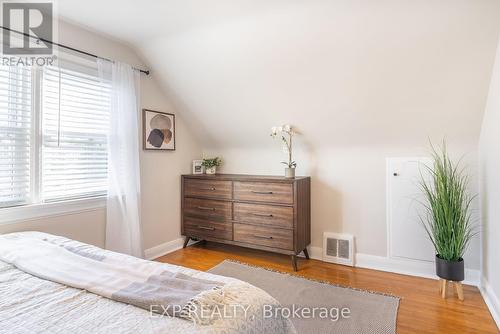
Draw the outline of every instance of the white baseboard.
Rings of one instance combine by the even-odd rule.
[[[387,257],[377,256],[367,254],[357,253],[355,259],[355,266],[358,267],[395,273],[421,277],[433,279],[437,278],[435,271],[435,264],[432,262],[421,261],[408,259],[392,259]],[[481,282],[480,271],[472,269],[465,269],[465,277],[464,284],[472,285],[479,287]],[[323,253],[321,247],[308,247],[309,253],[311,259],[322,260]],[[302,253],[300,256],[303,257]]]
[[[500,329],[500,299],[495,293],[489,284],[485,277],[482,277],[480,290],[484,300],[488,307],[492,316],[496,323],[498,328]]]
[[[358,267],[383,271],[421,277],[435,279],[437,278],[435,271],[435,264],[431,262],[407,259],[395,259],[386,257],[357,253],[356,258],[355,266]],[[480,271],[466,268],[465,271],[465,277],[464,284],[480,286]]]
[[[386,257],[357,253],[355,259],[355,266],[358,267],[396,273],[427,278],[436,279],[434,263],[408,259],[393,259]],[[146,259],[151,260],[155,259],[164,255],[182,248],[184,240],[183,238],[176,239],[145,250],[145,255]],[[474,285],[479,287],[481,283],[480,270],[465,269],[465,277],[464,284]],[[322,260],[323,253],[321,247],[308,247],[309,254],[311,259]],[[491,299],[498,304],[498,299]],[[198,241],[190,241],[190,245]],[[305,257],[301,253],[299,257]]]
[[[179,238],[159,245],[145,250],[144,252],[145,254],[145,258],[148,260],[152,260],[182,248],[184,242],[184,238]],[[191,245],[198,242],[199,241],[195,241],[191,240],[190,241],[188,245]]]

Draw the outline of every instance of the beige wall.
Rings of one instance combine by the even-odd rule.
[[[192,160],[200,158],[201,148],[190,132],[186,123],[179,113],[175,112],[159,89],[156,83],[143,80],[142,93],[142,107],[150,109],[176,113],[176,150],[172,152],[142,151],[140,155],[141,163],[142,214],[144,245],[145,249],[151,248],[160,244],[180,238],[180,184],[180,174],[191,173]]]
[[[159,87],[154,72],[149,76],[141,75],[141,107],[149,109],[176,113],[176,151],[170,152],[149,152],[141,151],[140,158],[141,171],[142,215],[144,246],[147,249],[180,237],[180,174],[191,172],[191,160],[200,156],[201,149],[187,127],[184,119],[172,108]],[[73,214],[0,225],[0,233],[5,233],[18,231],[35,230],[65,236],[100,246],[104,246],[105,236],[105,209],[98,209]],[[108,58],[123,61],[141,68],[148,68],[130,48],[120,42],[64,22],[59,23],[59,42],[71,46]]]
[[[36,219],[31,219],[26,221],[9,223],[0,225],[0,233],[7,233],[23,231],[38,231],[63,236],[101,247],[104,247],[105,237],[105,226],[106,214],[105,209],[90,210],[66,215],[58,215]]]
[[[417,157],[430,155],[426,140],[419,146],[400,147],[396,146],[351,147],[342,149],[322,148],[313,151],[305,146],[300,137],[296,137],[297,149],[295,158],[298,164],[297,175],[310,175],[312,179],[312,247],[322,247],[323,232],[348,233],[354,235],[357,253],[387,257],[386,190],[386,157]],[[283,166],[280,161],[287,159],[280,150],[279,142],[274,142],[274,149],[259,150],[239,149],[205,150],[206,155],[221,155],[224,161],[221,171],[232,173],[254,173],[284,175]],[[477,145],[465,146],[448,137],[448,143],[453,156],[457,158],[464,156],[464,165],[471,177],[470,192],[477,193]],[[465,257],[467,267],[471,269],[479,269],[480,239],[476,237]]]
[[[481,211],[483,225],[482,228],[482,262],[483,288],[487,288],[493,306],[496,310],[497,323],[500,327],[500,207],[500,47],[497,52],[495,66],[491,83],[487,106],[481,134],[480,147],[480,165]]]

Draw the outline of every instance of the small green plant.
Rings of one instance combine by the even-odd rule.
[[[475,235],[471,214],[471,206],[474,196],[470,196],[467,190],[468,182],[468,177],[460,167],[460,163],[453,163],[449,157],[446,148],[445,142],[438,151],[432,146],[433,167],[425,166],[430,176],[430,180],[422,175],[420,185],[425,196],[424,206],[426,211],[420,218],[423,225],[433,245],[438,256],[442,259],[455,262],[461,260],[471,240]]]
[[[213,158],[203,159],[202,164],[203,167],[208,168],[217,167],[221,165],[222,163],[222,159],[218,157]]]

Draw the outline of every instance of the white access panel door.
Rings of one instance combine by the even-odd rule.
[[[435,254],[434,248],[427,235],[419,217],[424,211],[422,204],[418,202],[425,199],[421,191],[419,183],[421,179],[421,175],[427,175],[424,165],[432,166],[432,161],[428,158],[389,158],[387,161],[387,196],[388,238],[388,249],[389,257],[394,258],[401,258],[426,261],[434,261]]]

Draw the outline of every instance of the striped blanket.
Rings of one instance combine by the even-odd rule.
[[[82,289],[107,298],[139,307],[156,313],[188,319],[202,325],[211,324],[220,313],[209,310],[231,304],[236,300],[238,295],[247,291],[253,287],[245,282],[224,283],[197,278],[178,272],[170,272],[159,266],[154,262],[144,261],[135,264],[125,263],[114,258],[83,251],[69,246],[55,244],[46,239],[19,237],[15,235],[0,235],[0,260],[10,264],[31,275],[75,288]]]

